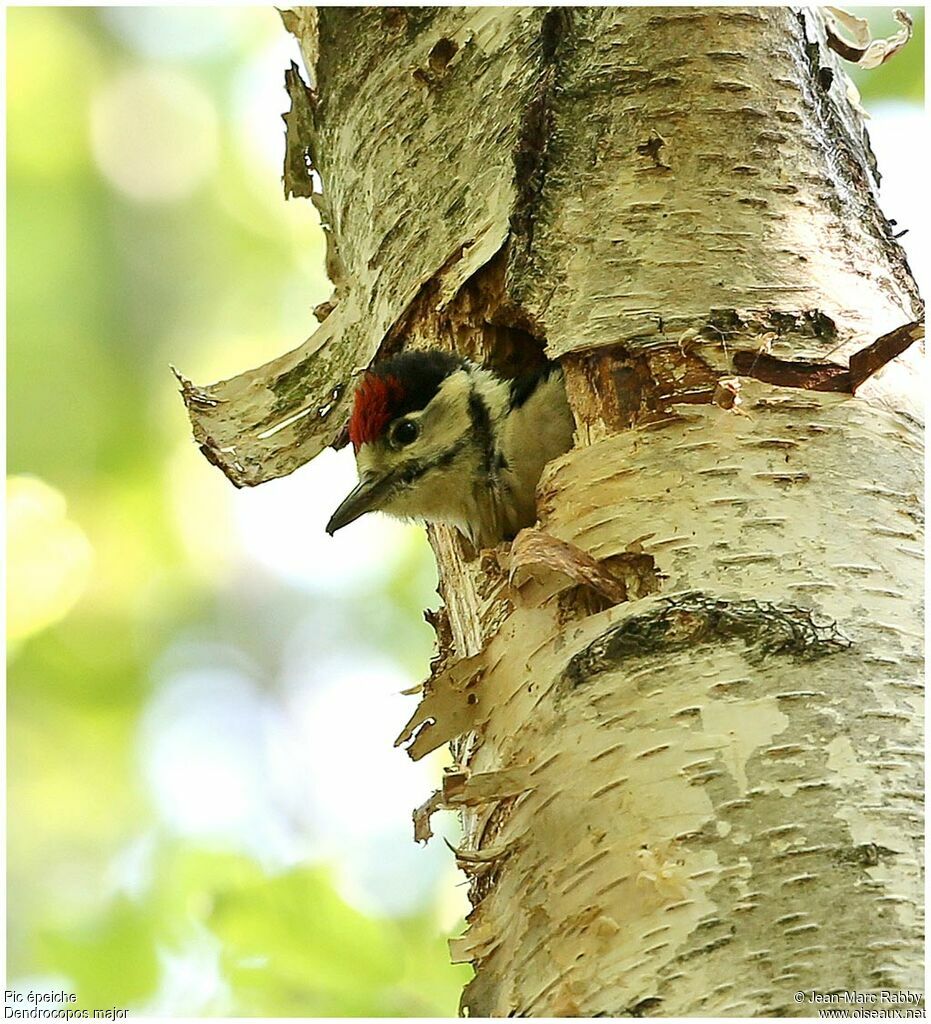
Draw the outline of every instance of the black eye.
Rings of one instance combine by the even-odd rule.
[[[403,419],[396,424],[392,430],[391,434],[392,442],[396,445],[400,447],[406,446],[410,444],[419,436],[420,430],[417,423],[408,419]]]

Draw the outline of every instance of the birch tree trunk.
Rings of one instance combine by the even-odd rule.
[[[447,346],[512,374],[546,356],[562,360],[577,426],[576,447],[548,468],[539,489],[540,525],[507,547],[474,555],[445,529],[431,529],[445,605],[435,617],[441,648],[418,708],[399,739],[415,758],[451,742],[457,765],[415,818],[422,839],[437,807],[461,809],[466,832],[457,860],[471,877],[469,927],[452,952],[475,969],[462,1010],[477,1015],[814,1015],[813,994],[852,990],[888,1010],[879,991],[920,993],[922,965],[921,432],[910,397],[922,308],[904,256],[876,202],[876,164],[822,14],[792,8],[300,8],[283,16],[301,43],[311,86],[291,71],[286,191],[314,197],[328,233],[328,268],[336,290],[320,329],[299,350],[226,383],[182,387],[202,449],[239,486],[289,472],[335,439],[346,415],[354,370],[399,347]]]

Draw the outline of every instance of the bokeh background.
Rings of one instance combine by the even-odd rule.
[[[443,756],[414,764],[391,744],[415,702],[400,692],[425,677],[434,639],[421,610],[437,604],[432,556],[420,530],[370,516],[330,539],[322,524],[355,479],[350,452],[328,452],[287,479],[238,493],[195,450],[169,364],[200,383],[229,376],[296,346],[315,327],[311,309],[329,296],[317,215],[307,201],[284,202],[281,189],[283,69],[300,55],[272,8],[31,8],[7,9],[8,195],[8,987],[73,990],[82,1006],[164,1015],[453,1015],[469,969],[449,966],[446,939],[460,930],[466,908],[463,884],[441,839],[415,846],[409,813],[438,783]],[[884,178],[884,206],[898,221],[920,282],[928,260],[926,225],[916,220],[924,163],[914,153],[922,133],[923,21],[917,8],[918,37],[890,64],[857,78]],[[881,34],[895,30],[889,9],[859,9]],[[434,822],[452,839],[456,822],[441,814]]]

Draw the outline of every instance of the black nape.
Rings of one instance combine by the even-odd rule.
[[[464,360],[455,354],[434,349],[405,351],[373,364],[368,372],[384,380],[393,377],[403,383],[403,391],[399,392],[391,410],[391,419],[425,408],[436,394],[445,377],[464,364]]]

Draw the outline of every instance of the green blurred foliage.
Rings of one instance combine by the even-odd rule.
[[[308,202],[284,203],[278,177],[249,134],[255,88],[275,89],[279,105],[266,129],[280,136],[285,54],[274,57],[286,37],[273,9],[32,8],[8,9],[8,470],[14,479],[17,522],[31,530],[28,552],[11,532],[10,604],[17,609],[8,660],[8,985],[58,985],[78,993],[78,1006],[186,1014],[279,1015],[452,1015],[468,971],[450,966],[440,903],[451,881],[445,877],[415,913],[370,916],[346,902],[323,866],[269,867],[214,838],[181,834],[159,813],[142,767],[145,711],[159,691],[159,663],[181,644],[214,644],[239,651],[272,696],[289,634],[303,621],[326,623],[329,644],[390,658],[417,682],[431,654],[432,634],[420,616],[435,583],[425,544],[398,552],[390,576],[359,594],[308,594],[249,564],[229,520],[227,484],[195,453],[168,363],[173,360],[197,380],[216,380],[299,344],[313,326],[312,307],[329,296],[317,217]],[[173,197],[140,199],[119,175],[133,153],[107,158],[105,112],[138,80],[190,97],[216,122],[216,152],[199,181]],[[61,580],[61,552],[85,542],[93,552],[90,570],[76,557],[73,580]],[[151,125],[153,176],[170,155],[172,124],[163,139]],[[346,741],[346,759],[366,757]]]
[[[224,958],[244,1013],[286,1016],[429,1016],[448,999],[448,952],[424,920],[376,920],[352,910],[335,894],[332,886],[323,875],[306,869],[293,871],[270,883],[258,878],[252,886],[241,886],[217,898],[210,919],[211,928],[224,943]]]

